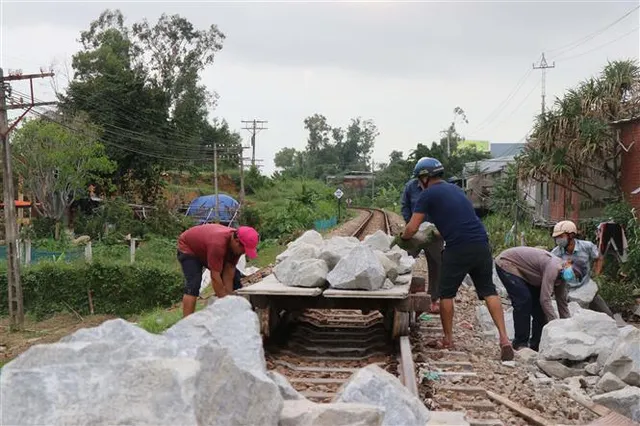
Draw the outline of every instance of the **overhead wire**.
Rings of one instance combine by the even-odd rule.
[[[604,27],[577,40],[554,49],[547,49],[545,53],[553,53],[553,56],[559,56],[563,54],[567,51],[573,50],[577,47],[591,40],[617,24],[629,16],[634,12],[640,8],[640,4]]]
[[[213,154],[216,148],[200,145],[181,143],[171,139],[165,139],[155,136],[149,137],[142,133],[128,130],[112,124],[106,123],[95,123],[101,126],[104,133],[111,136],[144,143],[148,146],[142,146],[137,150],[131,147],[125,147],[112,141],[108,141],[110,145],[143,155],[150,154],[148,155],[158,158],[168,158],[166,152],[168,149],[183,155],[179,158],[187,158],[190,160],[202,160],[202,154]],[[240,149],[221,147],[216,149],[220,155],[222,159],[225,154],[239,154]],[[199,158],[192,158],[187,154],[191,154],[195,151],[200,155]],[[40,112],[31,110],[42,118],[43,114]],[[24,95],[17,91],[12,92],[19,95]],[[158,150],[156,148],[160,149],[162,153],[152,152]]]
[[[588,54],[607,46],[624,38],[640,30],[640,26],[636,26],[636,27],[629,31],[612,40],[597,46],[587,51],[577,54],[566,57],[560,56],[554,60],[561,61],[565,61],[580,57]]]

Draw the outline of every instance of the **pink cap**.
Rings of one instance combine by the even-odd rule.
[[[245,226],[240,226],[237,231],[238,238],[242,244],[245,250],[245,253],[248,258],[252,259],[257,257],[257,246],[259,242],[259,235],[255,229],[251,227]]]

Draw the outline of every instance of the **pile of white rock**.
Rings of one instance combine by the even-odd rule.
[[[615,320],[605,314],[577,307],[577,303],[571,303],[572,317],[567,319],[558,319],[550,322],[544,327],[538,355],[532,352],[529,360],[548,376],[565,381],[563,385],[568,391],[580,393],[596,402],[622,414],[636,421],[640,421],[640,330],[630,325],[618,327]],[[550,384],[541,373],[532,372],[531,381],[540,385]]]
[[[410,284],[411,271],[415,261],[407,252],[396,245],[391,249],[392,237],[380,231],[366,237],[362,242],[354,237],[332,237],[325,240],[318,231],[310,230],[288,245],[287,250],[277,256],[273,271],[278,281],[286,285],[300,287],[324,287],[327,281],[331,287],[337,289],[362,290],[376,290],[393,288],[394,285]]]
[[[108,321],[98,327],[80,330],[57,343],[34,346],[0,370],[0,425],[44,425],[73,424],[109,425],[128,424],[156,426],[161,425],[282,425],[317,426],[329,424],[338,426],[425,425],[431,415],[418,398],[412,395],[395,377],[374,365],[358,370],[345,385],[331,404],[316,404],[307,400],[290,385],[286,378],[276,372],[267,370],[257,316],[244,298],[228,296],[179,322],[161,335],[151,334],[134,324],[120,319]]]

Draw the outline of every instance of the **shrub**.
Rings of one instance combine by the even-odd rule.
[[[506,249],[520,244],[520,233],[525,232],[525,245],[534,247],[539,246],[544,247],[548,250],[553,248],[554,243],[548,230],[533,227],[528,223],[518,223],[518,235],[515,235],[510,232],[514,224],[513,220],[509,219],[508,217],[497,214],[492,214],[483,218],[483,222],[489,235],[490,242],[494,256]]]
[[[73,263],[55,262],[41,262],[33,266],[23,269],[22,278],[25,311],[41,319],[58,312],[73,310],[81,314],[89,314],[88,290],[91,289],[95,313],[124,316],[159,307],[166,307],[177,301],[181,295],[183,278],[180,272],[169,265],[158,266],[143,262],[132,264],[121,262],[95,261],[91,264],[82,262]],[[0,314],[8,314],[6,267],[2,267],[0,274]]]

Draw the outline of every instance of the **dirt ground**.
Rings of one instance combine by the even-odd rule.
[[[53,317],[43,321],[35,321],[26,316],[23,330],[11,332],[9,328],[9,318],[4,318],[0,319],[0,366],[14,358],[35,344],[50,343],[56,342],[61,338],[81,328],[92,327],[96,326],[109,319],[115,318],[114,316],[102,315],[96,315],[86,316],[81,318],[74,314],[58,314]]]

